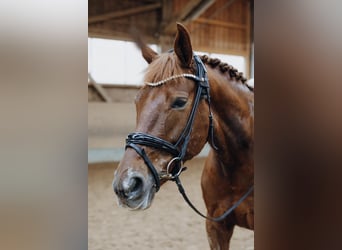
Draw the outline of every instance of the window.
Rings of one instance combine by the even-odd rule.
[[[88,38],[88,71],[97,83],[102,84],[136,85],[137,86],[142,85],[143,81],[144,72],[148,65],[141,55],[141,51],[136,47],[135,43],[125,41],[104,39],[92,38]],[[205,54],[213,58],[218,58],[223,62],[227,63],[238,69],[239,72],[246,73],[246,67],[245,58],[242,56],[219,54],[200,52],[194,52],[198,55]],[[157,45],[149,45],[153,50],[158,51]]]
[[[142,84],[143,77],[147,64],[141,55],[141,51],[136,46],[133,42],[115,40],[92,38],[88,38],[88,71],[96,82],[102,84],[138,85]],[[157,52],[158,47],[156,45],[148,45]]]

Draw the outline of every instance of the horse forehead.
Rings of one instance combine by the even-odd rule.
[[[191,86],[189,89],[189,85],[184,82],[170,82],[157,87],[144,86],[137,94],[135,100],[136,105],[144,106],[149,104],[153,105],[153,103],[160,103],[162,104],[171,97],[175,96],[180,95],[184,96],[186,94],[190,95],[191,90],[192,92]]]
[[[138,95],[136,99],[136,106],[138,115],[142,115],[141,114],[150,116],[152,114],[150,113],[162,112],[167,100],[170,93],[166,93],[165,91],[159,91],[156,89],[144,89],[143,92]]]

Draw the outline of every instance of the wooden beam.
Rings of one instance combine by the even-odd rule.
[[[245,11],[246,11],[246,19],[247,24],[246,35],[246,45],[247,55],[245,56],[246,70],[246,78],[249,79],[251,75],[251,16],[250,2],[247,2]]]
[[[215,48],[211,46],[193,46],[193,50],[198,51],[210,53],[224,54],[241,56],[245,57],[247,56],[249,52],[245,50],[231,49],[219,48]]]
[[[248,27],[248,25],[241,24],[237,23],[230,22],[226,22],[218,20],[209,19],[203,18],[198,18],[193,22],[204,24],[210,24],[214,25],[219,26],[230,28],[233,28],[246,30]]]
[[[88,30],[88,37],[98,38],[111,39],[129,41],[133,41],[134,43],[134,40],[132,36],[129,32],[118,31],[108,28],[109,27],[103,28],[99,28],[89,27]],[[143,31],[141,32],[144,33],[144,42],[151,44],[157,44],[159,40],[155,37],[150,35],[145,34],[147,33]],[[129,29],[128,27],[127,30]]]
[[[163,27],[164,27],[169,23],[173,16],[173,7],[174,1],[166,0],[162,0],[162,22],[160,23],[159,30],[160,31],[163,31]],[[159,37],[159,42],[160,48],[162,53],[165,52],[171,48],[173,44],[174,38],[174,36],[166,35],[165,36],[164,32],[161,32],[160,36]]]
[[[170,21],[172,19],[173,7],[173,1],[167,0],[162,0],[162,18],[161,27],[165,27]]]
[[[90,73],[88,73],[88,77],[90,81],[90,85],[93,86],[100,96],[104,101],[109,103],[113,101],[111,99],[110,97],[107,93],[105,89],[100,85],[96,83],[96,82],[93,78]]]
[[[160,8],[161,8],[161,3],[156,3],[154,4],[146,5],[138,7],[128,9],[120,11],[116,11],[98,15],[88,17],[88,24],[97,23],[95,22],[105,21],[111,19],[119,18],[132,15],[150,11]]]
[[[201,15],[206,10],[216,1],[214,0],[206,0],[202,1],[197,5],[192,8],[191,11],[187,12],[186,15],[182,16],[182,21],[185,22],[189,22],[195,19]]]
[[[185,24],[193,20],[203,13],[210,6],[216,1],[214,0],[192,0],[187,2],[187,3],[181,11],[173,16],[169,22],[165,25],[163,33],[167,34],[171,34],[175,32],[176,31],[176,27],[175,23],[177,22],[181,22]]]

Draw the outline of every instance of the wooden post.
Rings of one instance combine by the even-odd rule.
[[[110,97],[107,93],[105,89],[100,85],[96,83],[96,82],[93,78],[90,73],[88,73],[88,77],[90,82],[89,82],[95,89],[103,100],[108,103],[112,102],[111,98]]]
[[[170,21],[172,17],[173,9],[173,1],[167,0],[163,0],[162,3],[162,21],[159,29],[161,33],[159,37],[159,43],[161,51],[159,52],[165,52],[171,48],[172,48],[172,38],[164,33],[164,28]],[[177,23],[173,24],[176,25],[176,24]]]
[[[245,58],[246,66],[246,78],[249,79],[251,75],[251,14],[250,16],[251,12],[250,1],[248,0],[247,3],[247,7],[245,8],[246,12],[246,22],[247,26],[246,33],[246,54]]]
[[[250,39],[249,44],[252,44],[252,46],[250,46],[250,78],[254,78],[254,1],[252,0],[250,0],[249,11],[250,9]]]

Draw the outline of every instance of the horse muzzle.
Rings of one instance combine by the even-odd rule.
[[[146,179],[146,177],[140,173],[136,171],[132,171],[128,170],[120,175],[116,171],[113,183],[113,187],[114,191],[117,196],[118,203],[120,206],[128,208],[132,210],[142,210],[146,209],[150,206],[153,199],[156,191],[153,182],[153,178],[148,175]]]

